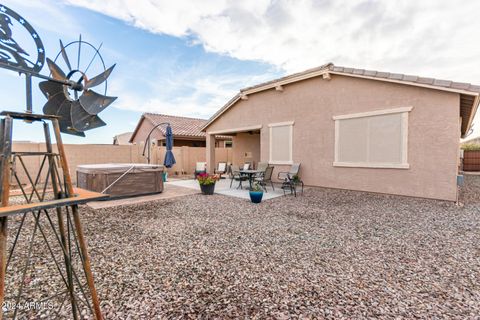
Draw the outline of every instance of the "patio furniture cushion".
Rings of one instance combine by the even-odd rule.
[[[227,163],[223,162],[219,162],[217,166],[217,170],[216,168],[215,173],[222,174],[226,172],[227,167]]]
[[[289,171],[287,172],[279,172],[277,176],[278,179],[280,180],[284,180],[291,179],[296,175],[298,175],[300,168],[300,163],[296,163],[292,164]]]
[[[206,162],[197,162],[196,165],[196,169],[194,169],[198,172],[201,172],[206,171]]]

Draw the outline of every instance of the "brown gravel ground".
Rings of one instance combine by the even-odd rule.
[[[139,205],[96,210],[81,207],[98,289],[106,319],[215,318],[456,318],[477,318],[480,314],[480,177],[467,177],[464,196],[465,206],[460,207],[448,202],[310,187],[301,197],[282,197],[254,205],[245,200],[218,195],[210,196],[197,195]],[[41,271],[30,277],[45,285],[55,286],[53,279],[43,279]],[[34,253],[40,255],[42,248]]]

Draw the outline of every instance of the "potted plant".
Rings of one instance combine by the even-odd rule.
[[[211,175],[207,173],[201,173],[197,175],[197,179],[199,183],[202,194],[207,195],[213,195],[216,181],[220,178],[219,177],[218,175]]]
[[[298,174],[294,175],[292,178],[292,182],[296,184],[300,182],[300,176],[299,178]]]
[[[250,198],[253,204],[254,203],[260,203],[263,197],[263,189],[260,184],[256,183],[255,183],[249,192]]]

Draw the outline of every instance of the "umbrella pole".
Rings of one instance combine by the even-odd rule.
[[[167,127],[171,125],[169,124],[171,123],[165,122],[158,124],[153,127],[147,136],[146,140],[145,141],[145,145],[143,151],[142,156],[145,156],[145,152],[147,147],[148,147],[147,154],[146,159],[147,157],[147,163],[150,164],[151,156],[151,149],[150,151],[151,145],[151,135],[155,129],[159,127],[159,126],[166,125]]]

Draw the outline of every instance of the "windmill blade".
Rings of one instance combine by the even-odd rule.
[[[64,60],[70,72],[72,70],[70,62],[68,57],[64,46],[60,38],[60,43],[61,53]]]
[[[61,104],[67,99],[65,95],[63,85],[52,81],[44,81],[39,84],[40,90],[45,96],[48,100],[46,104],[44,105],[43,110],[43,114],[53,115],[57,115],[58,109]]]
[[[51,73],[53,78],[59,80],[67,80],[67,78],[65,74],[60,68],[57,64],[48,58],[46,60]]]
[[[57,110],[57,114],[56,115],[60,117],[59,122],[60,131],[64,133],[78,136],[83,137],[86,135],[82,132],[78,131],[73,128],[71,114],[72,105],[74,102],[69,100],[65,100],[59,107]]]
[[[75,130],[71,128],[68,128],[64,131],[63,132],[61,128],[61,132],[68,134],[75,135],[75,136],[84,137],[86,136],[84,132],[80,132]]]
[[[48,100],[55,96],[59,94],[64,94],[64,88],[62,84],[56,82],[50,81],[44,81],[39,83],[39,87],[41,91],[45,96]]]
[[[118,98],[116,97],[112,97],[101,95],[92,90],[88,90],[81,95],[79,99],[80,103],[87,113],[91,115],[96,115],[108,107],[112,103]]]
[[[49,115],[58,115],[59,110],[59,106],[60,106],[67,100],[64,95],[57,94],[51,98],[47,101],[43,108],[43,113]]]
[[[101,120],[98,116],[94,115],[90,115],[81,105],[78,101],[73,101],[71,111],[72,127],[74,130],[82,132],[88,130],[94,129],[106,125],[106,123]]]
[[[105,81],[110,75],[116,65],[116,63],[109,68],[100,74],[96,76],[89,80],[87,80],[84,87],[87,89],[92,88],[99,85]]]

